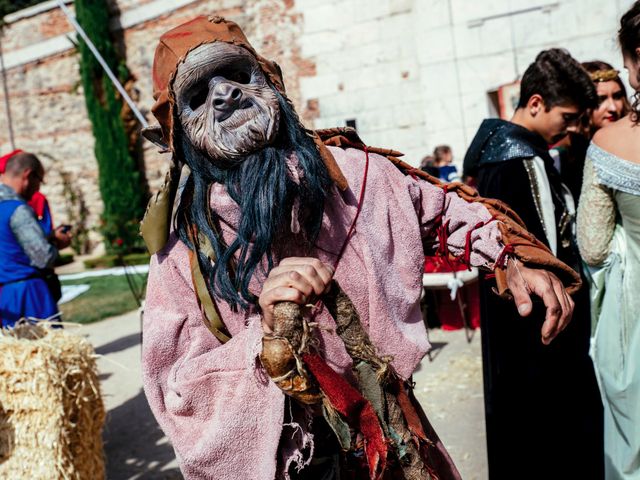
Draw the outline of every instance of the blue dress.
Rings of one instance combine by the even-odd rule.
[[[0,201],[0,317],[2,321],[2,327],[11,327],[19,320],[24,317],[39,319],[47,319],[58,313],[58,308],[43,278],[39,277],[41,270],[32,265],[31,259],[27,256],[17,239],[11,227],[11,217],[20,206],[27,204],[19,198]]]

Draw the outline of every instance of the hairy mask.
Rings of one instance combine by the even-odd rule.
[[[280,67],[256,53],[237,24],[218,17],[198,17],[165,33],[161,38],[154,57],[153,78],[155,104],[152,110],[160,125],[145,128],[145,137],[173,155],[170,175],[161,193],[149,209],[150,223],[143,227],[155,251],[163,247],[169,227],[161,220],[169,216],[181,165],[186,163],[191,171],[178,205],[174,225],[176,234],[196,256],[211,295],[226,302],[233,308],[257,305],[256,292],[249,291],[249,284],[254,275],[266,275],[284,251],[280,250],[293,242],[300,251],[312,248],[321,227],[325,199],[334,182],[341,189],[347,188],[347,183],[331,154],[316,134],[305,129],[286,95]],[[211,190],[214,183],[223,184],[240,209],[240,221],[236,227],[237,236],[226,243],[219,233],[222,220],[210,206]],[[153,222],[160,218],[158,232],[154,231]]]
[[[215,42],[202,45],[192,50],[178,67],[173,86],[178,116],[183,134],[195,148],[206,154],[213,162],[222,167],[229,167],[241,161],[246,155],[259,150],[273,142],[278,130],[280,112],[276,95],[259,66],[255,57],[244,48],[222,42]]]
[[[320,231],[326,194],[331,184],[331,180],[313,141],[300,126],[294,110],[279,93],[274,92],[281,112],[276,137],[272,143],[259,150],[241,157],[234,165],[223,167],[193,145],[185,133],[180,131],[184,126],[178,125],[178,153],[192,170],[176,214],[176,230],[182,241],[195,251],[211,292],[214,296],[225,301],[233,308],[256,304],[257,298],[249,290],[249,282],[255,272],[265,276],[274,264],[274,246],[286,244],[285,238],[296,237],[298,244],[312,245]],[[217,232],[219,219],[209,206],[210,187],[214,183],[225,184],[229,194],[240,208],[241,217],[237,229],[237,237],[227,246]],[[200,234],[206,236],[212,247],[217,262],[211,263],[201,246],[191,243],[190,230],[192,225],[197,225]],[[299,233],[291,230],[292,221],[299,225]],[[292,208],[297,199],[300,210]]]

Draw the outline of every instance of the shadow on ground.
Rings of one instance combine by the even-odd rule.
[[[104,355],[120,351],[125,350],[141,343],[141,336],[138,332],[118,339],[108,343],[100,346],[95,349],[96,354],[100,355]]]
[[[105,455],[107,459],[107,480],[176,480],[183,479],[178,468],[166,468],[176,458],[173,449],[164,436],[151,411],[142,390],[137,395],[109,412],[107,418],[103,436],[105,445]]]

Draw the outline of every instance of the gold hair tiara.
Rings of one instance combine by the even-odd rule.
[[[607,70],[600,70],[590,73],[590,77],[594,83],[612,81],[618,79],[619,75],[619,71],[614,69],[609,69]]]

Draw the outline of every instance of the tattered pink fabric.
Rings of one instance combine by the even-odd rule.
[[[253,311],[233,313],[223,301],[218,303],[221,316],[233,338],[222,346],[203,323],[192,286],[187,247],[172,234],[169,244],[152,258],[144,316],[143,367],[144,388],[153,412],[175,448],[184,475],[186,479],[259,480],[275,478],[279,442],[285,421],[284,394],[267,378],[258,361],[262,336],[261,317]],[[453,255],[463,255],[468,231],[472,229],[470,265],[491,268],[504,248],[497,225],[486,208],[480,203],[468,204],[453,193],[446,194],[442,189],[404,175],[384,157],[370,153],[370,163],[363,205],[356,227],[334,275],[351,299],[380,354],[394,356],[393,365],[399,374],[408,379],[429,348],[425,328],[419,307],[424,259],[423,239],[432,238],[439,215],[444,211],[444,222],[449,221],[448,246]],[[322,231],[317,242],[316,256],[327,263],[333,263],[357,209],[357,198],[363,178],[365,153],[359,150],[329,147],[350,185],[344,193],[334,189],[326,204]],[[333,369],[350,379],[351,360],[338,336],[331,330],[336,325],[329,313],[321,309],[317,314],[320,353]],[[212,190],[211,207],[223,218],[222,231],[226,238],[233,236],[239,210],[221,185]],[[304,464],[304,455],[294,449],[286,452],[289,459]],[[263,278],[255,277],[251,285],[252,292],[260,294]],[[302,430],[300,441],[311,441],[310,436]],[[290,256],[300,255],[292,245]]]

